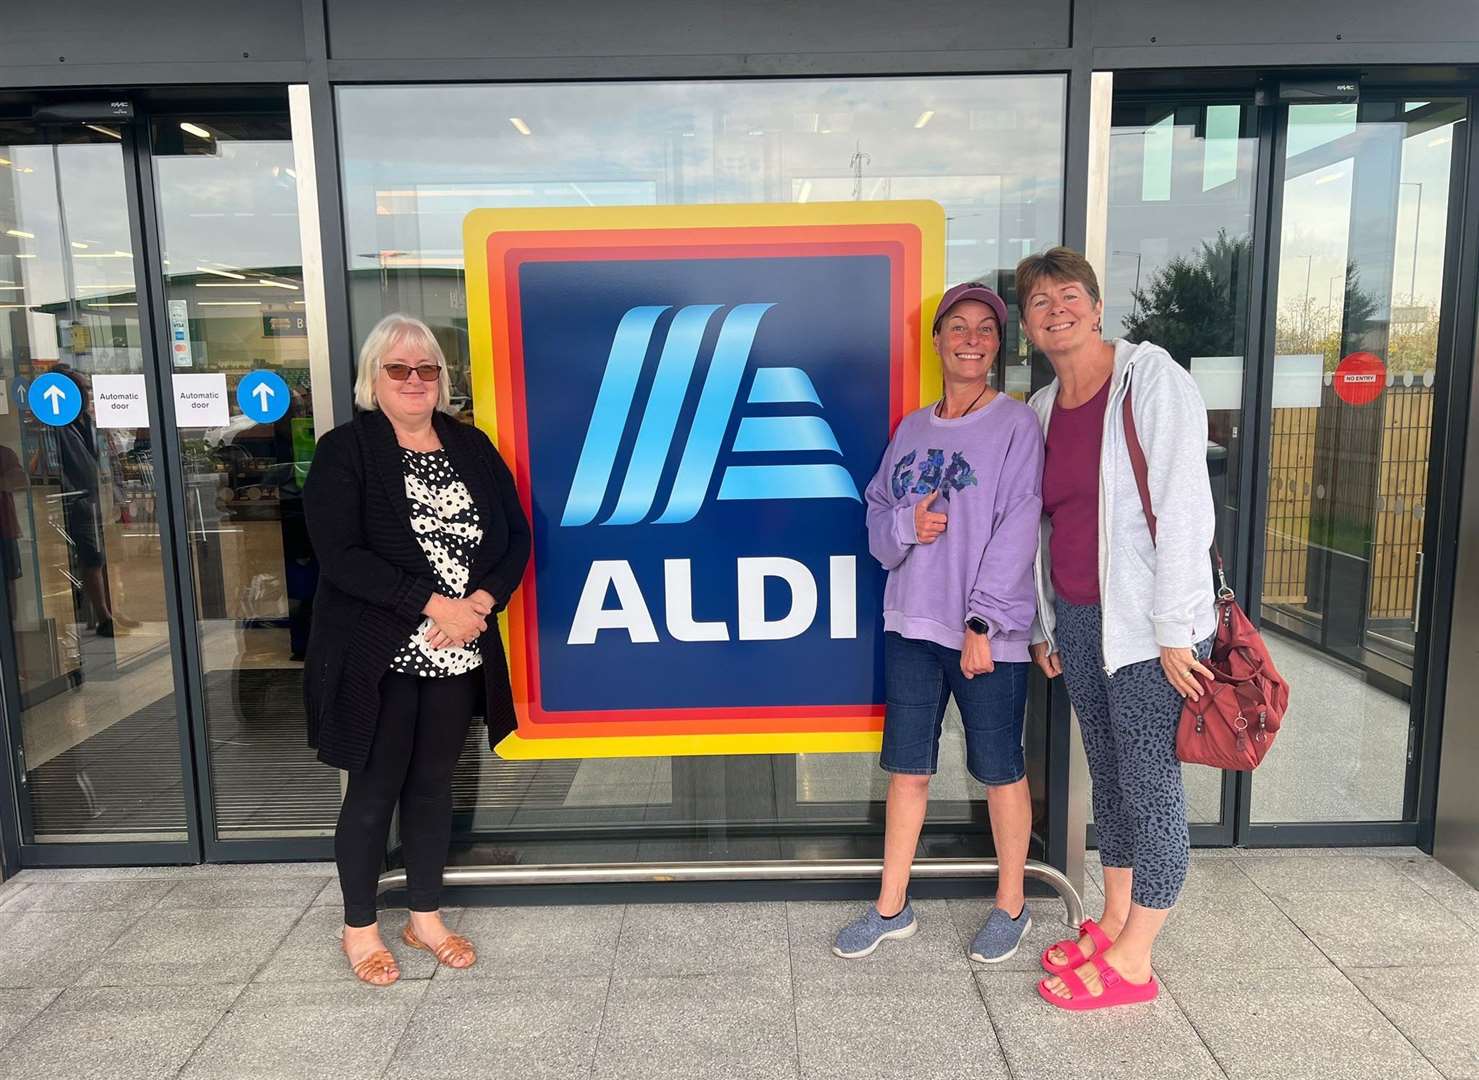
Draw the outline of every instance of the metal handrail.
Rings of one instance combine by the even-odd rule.
[[[444,886],[608,884],[783,880],[824,880],[874,878],[882,874],[881,860],[824,860],[811,862],[782,860],[754,860],[746,861],[468,866],[448,867],[443,874]],[[914,878],[992,877],[999,873],[999,863],[994,859],[923,859],[915,861],[911,873]],[[1049,864],[1029,859],[1025,869],[1026,877],[1048,884],[1065,903],[1065,924],[1077,927],[1084,920],[1083,900],[1067,876]],[[378,892],[407,886],[404,869],[382,873],[378,883]]]

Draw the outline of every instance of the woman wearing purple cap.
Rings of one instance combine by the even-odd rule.
[[[1006,305],[992,289],[971,281],[946,292],[933,319],[933,342],[941,364],[944,393],[940,400],[903,418],[866,493],[870,550],[888,572],[884,601],[886,710],[880,766],[891,774],[887,798],[884,868],[878,901],[838,933],[833,952],[847,959],[869,955],[884,938],[909,938],[918,926],[907,896],[911,866],[926,813],[930,777],[937,771],[942,720],[951,696],[955,697],[965,733],[967,770],[986,790],[992,832],[1000,867],[995,906],[969,948],[972,959],[989,963],[1009,959],[1030,927],[1023,880],[1031,826],[1031,808],[1022,745],[1030,634],[1035,610],[1033,567],[1041,508],[1042,434],[1032,410],[988,386],[1007,316]]]

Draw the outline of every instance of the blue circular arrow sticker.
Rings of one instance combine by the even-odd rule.
[[[290,404],[290,393],[286,382],[274,372],[267,370],[255,370],[243,377],[238,384],[236,395],[238,404],[244,414],[258,423],[273,423],[286,414]]]
[[[50,372],[35,378],[28,391],[28,403],[33,413],[41,422],[53,426],[64,426],[77,418],[83,405],[80,389],[71,379],[61,374]]]

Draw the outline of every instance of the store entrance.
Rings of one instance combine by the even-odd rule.
[[[47,101],[0,125],[0,525],[5,576],[0,639],[21,865],[63,862],[162,862],[261,856],[264,844],[301,856],[331,830],[340,787],[303,744],[300,668],[317,571],[302,523],[301,487],[315,442],[295,164],[286,93],[243,104]]]
[[[1442,423],[1454,359],[1441,343],[1452,315],[1450,229],[1460,214],[1469,102],[1461,97],[1361,88],[1359,100],[1281,101],[1280,78],[1269,74],[1243,92],[1147,93],[1117,88],[1111,134],[1105,325],[1128,338],[1161,343],[1196,378],[1209,411],[1208,464],[1219,509],[1218,539],[1246,608],[1259,614],[1276,661],[1295,689],[1288,725],[1265,766],[1250,778],[1187,768],[1195,837],[1202,843],[1414,843],[1434,581],[1424,553],[1434,550],[1448,435]]]

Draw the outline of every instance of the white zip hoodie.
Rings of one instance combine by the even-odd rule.
[[[1216,618],[1210,550],[1215,530],[1215,510],[1206,463],[1207,411],[1194,379],[1159,346],[1116,339],[1111,389],[1106,407],[1100,460],[1098,569],[1105,669],[1110,676],[1121,667],[1160,656],[1160,647],[1191,647],[1213,633]],[[1038,611],[1032,633],[1032,643],[1047,641],[1056,652],[1054,599],[1050,568],[1051,519],[1043,515],[1035,569]],[[1158,540],[1151,540],[1128,452],[1122,415],[1123,401],[1133,382],[1132,408],[1137,434],[1146,456],[1152,509],[1157,518]],[[1060,384],[1057,378],[1030,398],[1046,436]]]

